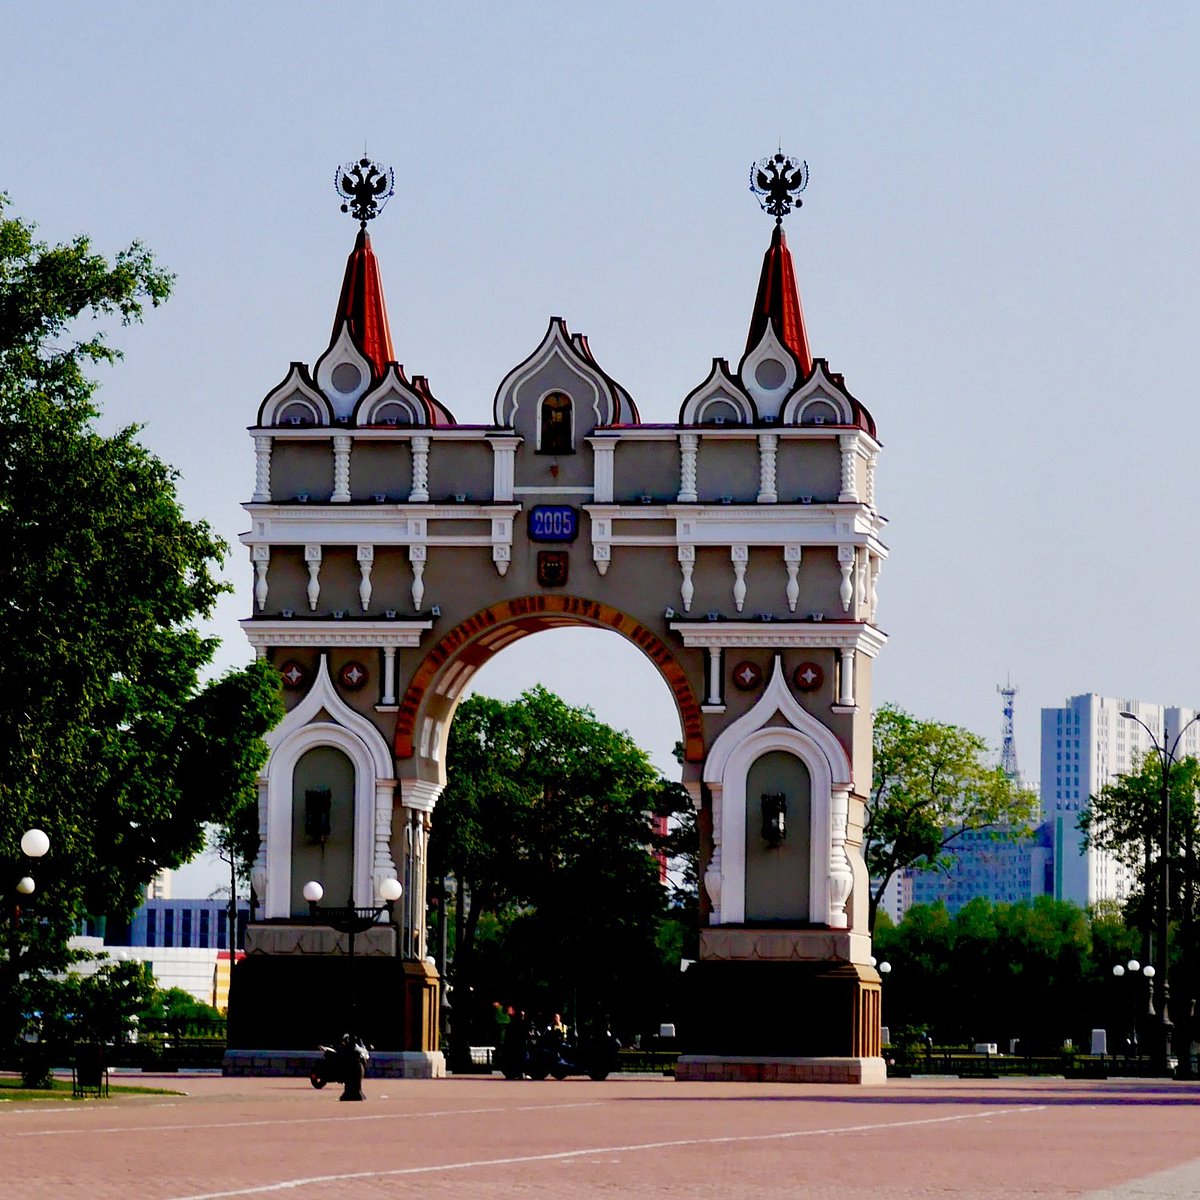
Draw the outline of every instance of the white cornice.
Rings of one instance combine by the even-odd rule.
[[[243,506],[253,519],[253,528],[240,536],[244,545],[350,544],[393,545],[493,545],[497,539],[493,523],[498,520],[512,522],[523,507],[518,504],[457,504],[450,506],[419,504],[303,504],[284,505],[249,503]],[[488,530],[477,533],[429,535],[428,524],[431,520],[461,522],[488,522]]]
[[[279,646],[328,648],[337,647],[410,648],[419,646],[423,633],[432,628],[432,621],[398,620],[394,621],[334,620],[320,621],[250,618],[239,622],[252,646],[266,648]]]
[[[853,622],[818,622],[672,621],[668,627],[680,635],[686,648],[853,648],[872,658],[876,657],[887,641],[887,635],[874,626]]]

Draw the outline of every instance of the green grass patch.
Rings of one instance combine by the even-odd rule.
[[[96,1099],[95,1093],[84,1097],[74,1097],[70,1080],[55,1078],[50,1089],[28,1089],[23,1087],[19,1075],[0,1075],[0,1103],[38,1101],[46,1102]],[[110,1096],[125,1095],[182,1095],[186,1094],[175,1090],[118,1084],[111,1084],[109,1090]]]

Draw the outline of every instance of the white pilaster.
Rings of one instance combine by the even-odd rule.
[[[520,441],[518,437],[506,436],[489,437],[493,452],[493,498],[495,502],[511,502],[513,498],[513,490],[515,478],[515,450]]]
[[[778,439],[778,434],[759,434],[758,440],[760,459],[760,484],[757,503],[775,503],[777,499],[776,471]]]
[[[425,502],[429,500],[428,483],[428,465],[430,446],[430,438],[425,435],[418,435],[411,438],[412,468],[412,487],[409,498],[410,502]]]
[[[271,471],[272,437],[268,435],[254,435],[255,461],[255,490],[252,498],[253,502],[271,502],[271,485],[270,481]]]
[[[359,544],[357,548],[357,558],[360,574],[359,594],[361,606],[364,613],[368,611],[372,593],[371,577],[373,565],[373,545],[367,545]]]
[[[681,433],[679,437],[680,453],[680,489],[676,500],[681,503],[695,502],[697,498],[697,459],[699,440],[698,435],[690,433]]]
[[[334,469],[334,485],[331,499],[332,503],[346,503],[350,501],[350,459],[352,439],[349,435],[335,435],[333,439]]]
[[[593,438],[589,440],[593,450],[594,461],[593,499],[595,503],[612,503],[614,495],[614,481],[615,451],[617,443],[616,438]]]
[[[397,877],[397,869],[391,853],[391,842],[394,796],[396,779],[376,779],[375,785],[374,828],[372,874],[372,902],[377,902],[380,886],[384,880]]]
[[[319,576],[322,559],[322,547],[318,544],[306,544],[304,554],[309,577],[307,588],[307,594],[310,610],[315,611],[318,605],[320,590]]]

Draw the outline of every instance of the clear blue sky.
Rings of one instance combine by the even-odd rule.
[[[552,312],[588,334],[602,365],[632,391],[646,420],[670,420],[715,355],[739,356],[769,225],[745,187],[750,162],[782,145],[812,168],[804,208],[787,225],[813,345],[875,414],[885,447],[878,488],[892,554],[880,581],[880,622],[893,639],[876,665],[876,697],[999,738],[998,681],[1018,682],[1018,745],[1025,770],[1037,774],[1037,709],[1084,690],[1200,706],[1195,438],[1200,312],[1196,219],[1199,10],[1195,4],[1017,3],[360,4],[8,5],[4,18],[0,188],[53,241],[87,231],[107,253],[138,236],[179,276],[174,299],[120,339],[129,356],[104,381],[108,421],[144,423],[144,440],[180,470],[183,502],[235,545],[227,570],[237,590],[218,614],[225,665],[249,657],[235,621],[250,611],[249,572],[237,541],[254,475],[246,424],[293,358],[312,362],[325,346],[354,224],[339,212],[332,172],[364,148],[397,168],[397,195],[371,232],[383,269],[397,354],[465,421],[487,420],[497,381],[536,344]],[[677,731],[665,689],[635,651],[549,633],[506,652],[479,680],[491,692],[511,694],[539,678],[641,738],[664,764]]]

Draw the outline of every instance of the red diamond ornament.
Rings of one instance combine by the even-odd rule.
[[[342,687],[351,691],[359,690],[368,682],[369,674],[365,666],[358,662],[352,661],[345,664],[339,672],[339,681]]]
[[[742,661],[735,666],[732,676],[734,684],[739,690],[746,691],[754,689],[762,682],[762,671],[760,667],[750,661]]]
[[[811,692],[821,689],[824,677],[822,668],[816,663],[808,661],[800,663],[793,673],[793,681],[797,690],[801,692]]]
[[[308,680],[308,671],[304,666],[294,660],[287,660],[280,668],[280,674],[285,688],[289,690],[297,690],[305,686]]]

